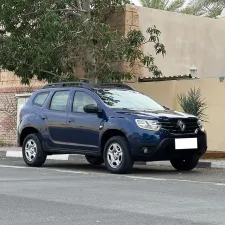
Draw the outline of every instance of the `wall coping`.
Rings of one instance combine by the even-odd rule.
[[[15,97],[19,98],[24,97],[29,97],[33,94],[31,93],[24,93],[20,94],[16,94]]]

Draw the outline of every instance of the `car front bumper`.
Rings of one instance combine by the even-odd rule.
[[[163,132],[158,133],[153,136],[151,131],[148,135],[145,131],[144,136],[140,134],[138,141],[132,143],[130,147],[132,156],[135,161],[160,161],[169,160],[173,158],[177,158],[186,159],[196,156],[200,158],[207,150],[207,137],[206,133],[199,131],[198,134],[186,134],[174,135]],[[198,144],[198,149],[189,149],[175,150],[175,138],[197,138]]]

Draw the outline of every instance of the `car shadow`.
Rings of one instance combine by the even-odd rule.
[[[68,170],[73,171],[78,171],[92,173],[109,173],[106,168],[104,164],[100,166],[95,166],[82,162],[46,162],[46,164],[42,167],[52,169]],[[134,165],[134,167],[131,173],[129,174],[138,175],[173,175],[186,174],[184,173],[190,174],[194,174],[198,173],[198,169],[196,169],[192,171],[185,172],[181,171],[177,171],[170,166],[145,165]]]

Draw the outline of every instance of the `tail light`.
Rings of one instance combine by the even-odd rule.
[[[21,109],[19,115],[19,125],[22,121],[23,117],[24,112],[23,114],[23,109]]]

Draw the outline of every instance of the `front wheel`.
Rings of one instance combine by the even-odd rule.
[[[39,167],[43,165],[46,160],[47,155],[44,151],[42,147],[41,143],[37,134],[29,134],[25,139],[23,143],[22,149],[23,157],[24,160],[27,165],[33,167]]]
[[[110,138],[107,142],[104,149],[104,161],[108,171],[112,172],[110,173],[121,174],[128,173],[132,170],[133,166],[133,160],[130,154],[130,153],[127,141],[124,137],[120,136],[117,136]]]
[[[194,169],[197,165],[199,161],[199,158],[197,157],[191,157],[193,158],[182,160],[184,159],[175,158],[177,159],[171,159],[170,161],[172,165],[176,170],[181,171],[190,171]]]

